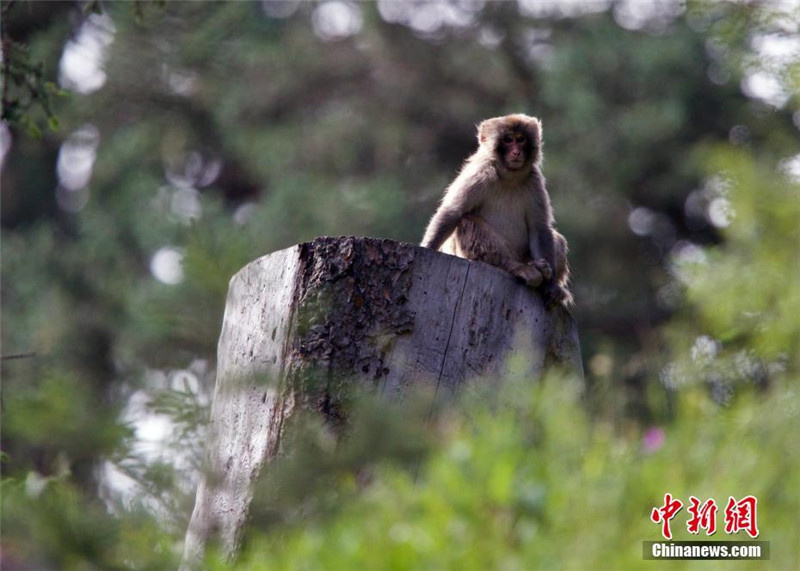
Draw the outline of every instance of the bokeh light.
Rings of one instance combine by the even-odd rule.
[[[163,247],[156,252],[151,260],[150,269],[153,276],[159,281],[168,285],[175,285],[180,283],[184,280],[183,263],[184,252],[181,249],[172,247]]]
[[[108,48],[114,40],[115,28],[111,19],[107,14],[91,14],[82,25],[74,40],[68,41],[65,46],[60,63],[59,83],[66,88],[84,94],[92,93],[102,88],[106,81],[106,74],[104,68]]]

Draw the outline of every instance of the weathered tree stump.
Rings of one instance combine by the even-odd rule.
[[[398,398],[411,386],[429,386],[439,396],[454,392],[470,377],[501,372],[506,358],[512,353],[526,364],[533,379],[550,363],[562,363],[582,376],[577,330],[569,313],[561,307],[546,310],[539,295],[501,270],[485,264],[468,261],[404,243],[367,238],[325,237],[261,257],[243,268],[231,280],[218,351],[218,373],[211,415],[208,451],[209,470],[200,483],[186,539],[184,562],[186,566],[201,556],[208,541],[216,540],[227,555],[234,554],[248,515],[254,479],[279,450],[282,430],[287,420],[301,407],[315,408],[334,421],[337,414],[337,395],[353,384],[363,385],[391,398]],[[308,383],[308,379],[322,376],[321,383]]]

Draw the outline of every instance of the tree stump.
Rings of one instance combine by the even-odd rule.
[[[184,567],[201,558],[207,542],[216,540],[225,554],[234,555],[244,527],[252,497],[251,485],[264,466],[279,452],[283,425],[300,407],[314,408],[333,421],[337,415],[337,394],[356,383],[391,398],[399,398],[411,386],[428,386],[439,397],[455,392],[469,378],[501,372],[507,355],[524,361],[533,379],[550,363],[561,363],[582,376],[577,328],[568,312],[560,307],[546,310],[538,293],[515,281],[510,275],[490,265],[469,261],[408,244],[370,238],[324,237],[264,256],[247,265],[231,279],[218,350],[217,379],[211,413],[208,452],[209,472],[202,476],[185,542]]]

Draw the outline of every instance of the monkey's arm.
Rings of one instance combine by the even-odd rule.
[[[548,225],[541,225],[530,238],[531,250],[531,255],[536,265],[543,264],[548,268],[540,270],[546,276],[541,290],[547,307],[560,303],[571,304],[572,297],[564,286],[567,280],[566,271],[566,242],[560,234],[558,236],[563,243],[559,242],[558,249],[556,243],[556,231]]]
[[[555,245],[552,230],[548,225],[543,224],[539,224],[532,227],[529,234],[529,246],[531,258],[536,264],[543,260],[549,265],[549,274],[546,279],[552,278],[552,272],[555,267]]]
[[[447,237],[451,235],[456,228],[463,214],[460,210],[447,206],[443,204],[436,212],[428,225],[423,239],[421,245],[430,249],[438,250]]]
[[[441,204],[429,223],[425,232],[421,245],[430,249],[438,250],[442,244],[455,230],[462,217],[479,204],[483,191],[483,185],[479,182],[468,183],[469,178],[462,173],[449,187]]]

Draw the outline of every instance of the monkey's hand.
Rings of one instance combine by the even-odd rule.
[[[542,272],[532,263],[525,264],[514,262],[509,266],[509,272],[530,287],[537,287],[545,280]]]
[[[550,280],[552,277],[552,270],[550,265],[545,258],[541,258],[528,263],[537,268],[544,278],[546,280]]]
[[[565,288],[553,281],[548,281],[542,291],[542,295],[544,299],[545,305],[548,309],[556,305],[562,305],[569,306],[572,302],[572,296]]]

